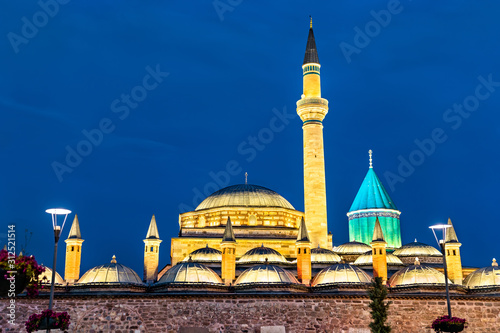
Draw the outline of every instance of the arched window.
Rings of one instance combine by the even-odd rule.
[[[252,214],[252,215],[249,216],[248,220],[248,224],[251,225],[257,225],[257,220],[256,216]]]

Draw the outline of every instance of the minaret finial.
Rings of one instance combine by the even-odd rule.
[[[312,17],[310,14],[309,18],[310,16],[310,29],[312,29]]]
[[[248,183],[248,172],[245,172],[245,185],[249,184]]]
[[[373,154],[372,150],[369,150],[369,168],[373,168],[372,163],[372,154]]]

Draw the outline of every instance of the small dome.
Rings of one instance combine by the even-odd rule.
[[[45,268],[45,272],[40,275],[39,277],[39,281],[40,281],[44,284],[51,284],[52,278],[52,269],[48,267],[44,266],[43,267]],[[65,284],[63,279],[62,278],[59,273],[56,272],[55,278],[55,282],[56,286],[57,284],[61,285]]]
[[[353,264],[356,265],[372,265],[373,263],[372,251],[369,251],[364,254],[358,257]],[[404,265],[403,263],[398,257],[391,253],[387,253],[386,258],[387,256],[387,265]]]
[[[444,274],[433,268],[422,264],[421,266],[417,258],[415,265],[409,266],[398,271],[392,275],[387,284],[391,287],[419,284],[445,284],[445,278]]]
[[[364,271],[357,267],[352,265],[346,264],[336,264],[323,269],[319,272],[314,278],[312,282],[312,286],[318,286],[330,284],[341,283],[370,283],[371,279]]]
[[[285,208],[294,210],[294,208],[287,200],[277,193],[267,188],[261,186],[245,184],[240,184],[227,187],[215,192],[202,201],[195,210],[197,211],[205,209],[236,206],[253,207],[270,207]]]
[[[495,259],[493,259],[492,266],[481,268],[473,272],[466,277],[463,284],[470,288],[477,288],[496,287],[500,286],[500,268],[497,263]]]
[[[79,279],[78,284],[93,283],[104,283],[113,284],[120,283],[127,284],[125,283],[143,284],[140,278],[136,272],[130,268],[116,262],[116,258],[117,257],[113,256],[111,262],[103,265],[97,266],[89,270]]]
[[[263,246],[252,249],[248,251],[238,260],[238,264],[264,263],[266,262],[266,258],[269,264],[280,263],[288,263],[285,257],[277,251],[273,249],[266,247]]]
[[[432,256],[441,257],[442,255],[440,251],[433,247],[429,245],[423,243],[417,242],[415,239],[415,242],[409,243],[404,245],[400,248],[395,250],[393,254],[397,256],[424,257]]]
[[[353,241],[346,243],[334,248],[334,252],[335,252],[341,255],[346,254],[348,255],[353,254],[363,254],[368,251],[371,251],[371,246],[368,245],[364,243]]]
[[[279,283],[286,284],[297,284],[299,283],[293,274],[278,266],[265,264],[252,267],[242,272],[236,281],[234,285],[251,284],[275,284]]]
[[[330,250],[318,247],[316,248],[311,249],[311,262],[314,263],[329,263],[331,264],[340,262],[341,260],[340,256],[338,255],[334,252]]]
[[[222,252],[216,249],[208,247],[207,243],[206,247],[198,249],[190,253],[183,261],[186,262],[191,258],[191,261],[195,262],[204,263],[221,262],[222,260]]]
[[[189,261],[190,262],[183,262],[179,263],[168,270],[160,279],[157,283],[195,283],[218,284],[222,284],[222,280],[214,271],[202,264]]]

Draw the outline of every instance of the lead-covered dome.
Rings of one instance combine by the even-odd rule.
[[[202,264],[189,261],[187,262],[182,262],[174,266],[167,271],[160,279],[157,283],[178,283],[180,284],[191,283],[200,284],[198,283],[211,284],[221,284],[223,283],[219,275],[212,270],[206,266]]]
[[[227,187],[215,192],[209,196],[199,204],[195,211],[214,208],[235,206],[240,207],[269,207],[293,209],[294,211],[294,208],[287,200],[277,193],[267,188],[257,185],[241,184]]]
[[[251,264],[260,263],[279,264],[288,263],[285,257],[277,251],[273,249],[266,247],[263,246],[252,249],[248,251],[238,260],[238,264]]]
[[[51,284],[52,278],[52,269],[48,267],[44,266],[45,270],[39,277],[39,280],[44,284]],[[56,285],[60,285],[64,284],[64,281],[60,275],[60,274],[56,272],[55,279],[55,283]]]
[[[354,241],[350,241],[352,242],[345,243],[334,248],[334,252],[335,252],[341,255],[347,254],[348,255],[360,255],[366,253],[367,251],[371,251],[371,246],[368,245],[364,243]]]
[[[414,242],[406,244],[399,248],[392,253],[397,256],[421,257],[434,256],[438,257],[442,256],[441,252],[435,248],[429,245],[420,242],[414,241]]]
[[[326,263],[330,264],[337,263],[341,261],[341,257],[337,254],[334,252],[330,250],[318,247],[316,248],[311,249],[311,262],[317,264]]]
[[[470,288],[481,288],[496,287],[500,286],[500,268],[497,263],[494,258],[491,266],[482,268],[475,271],[468,275],[465,279],[463,285]]]
[[[444,274],[433,268],[428,266],[422,265],[416,259],[415,265],[409,266],[398,271],[392,275],[388,282],[389,287],[394,287],[408,285],[416,285],[414,284],[422,285],[426,285],[445,284],[445,278]]]
[[[113,256],[111,262],[103,265],[97,266],[89,270],[79,279],[78,284],[90,284],[94,283],[107,284],[126,284],[130,283],[135,284],[143,284],[142,281],[136,272],[130,268],[124,265],[117,263],[115,255]]]
[[[352,265],[346,264],[336,264],[323,269],[319,272],[314,278],[312,282],[312,286],[318,286],[331,284],[354,283],[370,283],[371,279],[364,271],[357,267]]]
[[[254,284],[297,284],[299,283],[293,274],[282,268],[278,266],[265,264],[263,265],[258,265],[250,268],[241,273],[237,280],[235,281],[235,285]]]
[[[207,243],[206,247],[198,249],[190,253],[183,261],[186,262],[190,260],[194,262],[203,263],[208,263],[221,262],[222,260],[222,252],[216,249],[208,247]]]
[[[353,264],[356,265],[372,265],[373,263],[372,251],[369,251],[364,254],[360,256],[355,260]],[[387,263],[387,265],[391,266],[404,265],[403,263],[398,257],[391,253],[386,253]]]

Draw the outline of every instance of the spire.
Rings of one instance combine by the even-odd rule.
[[[378,216],[377,216],[374,229],[372,242],[373,241],[374,242],[381,242],[379,241],[385,242],[384,236],[383,233],[379,220]]]
[[[373,154],[372,150],[369,150],[369,168],[373,168],[372,161],[372,152]]]
[[[370,209],[377,209],[379,208],[397,210],[397,208],[372,167],[368,171],[361,185],[349,211],[351,212],[359,210]]]
[[[159,239],[159,235],[155,217],[155,215],[153,215],[150,223],[148,231],[146,237],[146,239]]]
[[[447,228],[446,233],[445,243],[458,243],[458,239],[452,223],[450,217],[448,220],[448,225],[452,226],[449,228]]]
[[[301,222],[299,228],[297,240],[296,242],[299,243],[309,243],[310,241],[310,239],[307,230],[304,218],[302,216]]]
[[[319,64],[319,60],[316,47],[315,40],[312,27],[312,18],[311,16],[309,33],[307,42],[305,55],[303,64],[311,63],[315,63]]]
[[[68,238],[69,239],[81,239],[81,234],[77,215],[76,213],[69,233]]]
[[[236,242],[235,237],[232,226],[232,224],[229,216],[225,227],[224,233],[222,238],[222,242]]]

